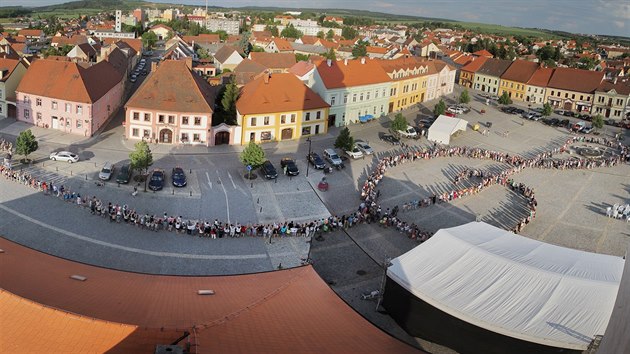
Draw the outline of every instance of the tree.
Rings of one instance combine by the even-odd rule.
[[[327,40],[331,40],[334,38],[334,34],[335,35],[333,30],[331,28],[326,34],[326,38]]]
[[[394,118],[394,119],[391,124],[391,129],[394,131],[404,131],[407,129],[408,123],[407,119],[401,113],[397,113]]]
[[[357,30],[353,29],[354,28],[348,26],[344,26],[342,29],[342,37],[347,40],[353,39],[357,37],[359,35],[358,34]]]
[[[324,58],[329,59],[333,61],[336,61],[336,54],[334,49],[332,47],[328,52],[324,53],[323,56]]]
[[[238,99],[240,92],[238,87],[232,79],[226,86],[222,96],[221,101],[222,110],[224,114],[224,121],[226,124],[235,125],[236,123],[236,102]]]
[[[601,129],[604,125],[604,121],[603,117],[599,114],[597,114],[594,118],[593,116],[592,125],[593,127],[597,129]]]
[[[293,38],[297,39],[302,37],[302,32],[296,29],[295,28],[292,24],[290,24],[281,31],[281,36],[287,38]]]
[[[295,54],[296,60],[296,62],[303,61],[308,61],[309,55],[298,53]]]
[[[459,103],[466,104],[468,104],[470,101],[470,97],[467,89],[465,89],[460,95],[459,99]]]
[[[153,160],[152,153],[148,144],[145,140],[139,142],[134,145],[135,148],[136,149],[129,154],[132,169],[142,169],[143,171],[145,185],[144,186],[144,190],[146,193],[146,176],[148,173],[148,167],[153,164]]]
[[[38,149],[38,143],[30,129],[22,131],[17,138],[16,143],[16,150],[17,154],[24,155],[25,160],[28,160],[28,155]]]
[[[542,115],[547,117],[550,116],[552,112],[552,108],[550,104],[548,103],[544,103],[543,108],[541,113]]]
[[[317,38],[323,39],[325,35],[323,31],[319,31],[317,34]]]
[[[356,58],[367,56],[367,46],[365,42],[361,41],[360,41],[353,47],[352,51],[352,55],[355,59]]]
[[[154,46],[158,39],[156,34],[152,31],[147,31],[141,36],[144,47],[150,49]]]
[[[265,27],[265,31],[269,31],[270,32],[272,36],[277,37],[279,36],[279,31],[277,26],[274,26],[268,25],[266,26]]]
[[[344,151],[349,151],[353,149],[354,147],[354,138],[350,135],[350,131],[348,127],[344,127],[340,132],[334,144],[335,148],[338,148],[343,150]]]
[[[443,115],[446,111],[446,106],[445,102],[441,99],[440,100],[436,105],[433,112],[434,116],[437,117],[440,115]]]
[[[264,150],[259,146],[261,145],[256,144],[254,140],[250,140],[249,144],[247,146],[241,153],[239,157],[240,161],[242,162],[244,166],[251,166],[252,169],[257,168],[263,164],[266,159]]]
[[[512,104],[512,101],[510,97],[509,96],[507,91],[504,91],[502,95],[499,97],[498,102],[500,104],[505,105]]]

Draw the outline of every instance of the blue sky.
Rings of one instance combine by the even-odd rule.
[[[456,0],[320,0],[316,2],[318,8],[335,8],[360,9],[390,13],[443,18],[473,22],[491,23],[509,26],[546,28],[577,33],[620,35],[630,37],[630,0]],[[209,5],[237,7],[246,6],[313,7],[313,1],[279,0],[209,0]],[[57,0],[2,0],[3,5],[37,6],[65,2]],[[155,2],[180,3],[192,5],[205,5],[205,0],[186,0],[180,1],[154,0]]]

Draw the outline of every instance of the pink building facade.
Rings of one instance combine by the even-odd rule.
[[[126,107],[126,135],[128,139],[134,139],[167,144],[179,144],[210,145],[209,133],[211,126],[212,114],[209,112],[175,112],[129,107]]]

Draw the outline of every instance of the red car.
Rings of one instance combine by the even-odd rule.
[[[444,115],[451,117],[455,117],[457,116],[453,113],[449,112],[445,112]]]

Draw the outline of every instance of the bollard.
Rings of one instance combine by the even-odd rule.
[[[172,195],[174,195],[174,189],[172,189]]]
[[[118,182],[117,181],[117,186],[120,187],[120,183]]]
[[[97,167],[97,163],[95,161],[94,163],[94,167]]]
[[[71,169],[70,173],[71,171],[70,175],[71,173],[71,177],[73,175],[73,171]]]
[[[87,181],[88,180],[87,173],[85,176],[85,180]]]
[[[253,188],[253,182],[251,182],[251,188]]]
[[[192,191],[193,190],[189,191],[189,196],[193,197],[192,196]]]
[[[192,169],[189,169],[189,174],[193,173],[192,172]]]
[[[43,161],[42,163],[42,167],[45,167],[45,165]]]
[[[257,204],[259,204],[259,197],[257,200]]]
[[[58,167],[56,167],[56,172],[58,172]]]
[[[260,213],[262,213],[263,207],[260,208]]]

